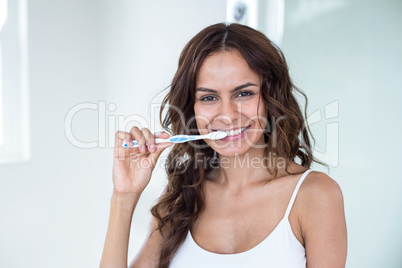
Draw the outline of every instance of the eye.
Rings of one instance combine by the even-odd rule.
[[[254,95],[254,93],[250,91],[242,91],[236,96],[239,97],[245,97]]]
[[[212,96],[205,96],[199,99],[202,101],[205,102],[210,102],[216,100],[216,98]]]

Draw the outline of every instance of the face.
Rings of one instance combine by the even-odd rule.
[[[266,113],[261,94],[261,82],[258,74],[251,70],[244,58],[236,51],[229,51],[227,52],[217,52],[212,54],[206,58],[201,66],[197,77],[196,90],[196,98],[194,106],[194,110],[198,129],[201,135],[207,134],[213,131],[225,131],[229,134],[225,139],[213,141],[206,139],[205,142],[221,155],[227,156],[242,155],[249,151],[264,147],[264,137],[263,132],[266,125]]]

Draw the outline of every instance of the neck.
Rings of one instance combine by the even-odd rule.
[[[285,160],[281,158],[270,155],[266,156],[264,154],[264,149],[248,150],[245,154],[241,155],[237,154],[233,156],[225,156],[219,155],[219,166],[216,171],[214,178],[214,181],[226,185],[234,190],[240,189],[248,185],[257,184],[264,182],[268,179],[273,178],[273,174],[269,174],[268,167],[272,170],[276,167],[278,168],[278,177],[284,175],[285,169]]]

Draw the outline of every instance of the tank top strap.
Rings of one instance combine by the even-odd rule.
[[[309,169],[305,171],[300,178],[295,188],[289,203],[287,208],[285,214],[284,218],[288,218],[289,215],[294,202],[297,195],[299,189],[306,176],[312,171],[314,171],[311,169]]]

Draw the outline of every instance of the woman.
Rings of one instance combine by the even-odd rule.
[[[345,267],[347,247],[347,236],[342,193],[338,184],[324,173],[313,171],[309,167],[314,160],[302,113],[294,95],[297,91],[306,96],[292,84],[284,57],[280,50],[261,33],[248,27],[237,24],[216,24],[204,29],[187,44],[180,57],[178,69],[171,85],[170,91],[163,101],[161,112],[167,107],[167,113],[162,122],[164,128],[174,134],[206,134],[213,131],[226,131],[229,135],[221,140],[203,140],[189,143],[175,144],[168,156],[167,165],[168,184],[164,193],[152,210],[153,218],[150,228],[150,234],[130,267]],[[133,213],[141,194],[150,180],[152,171],[161,152],[173,144],[169,143],[155,144],[155,137],[166,138],[170,135],[164,132],[153,135],[148,129],[133,127],[129,133],[117,131],[113,173],[114,189],[111,200],[110,220],[100,267],[127,267],[127,256],[130,226]],[[121,148],[122,140],[139,140],[140,149]],[[297,156],[301,164],[295,162]]]

